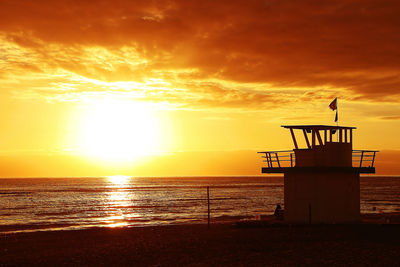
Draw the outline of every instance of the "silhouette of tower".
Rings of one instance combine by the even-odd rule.
[[[294,223],[341,223],[356,222],[360,220],[360,173],[375,173],[374,162],[377,150],[352,150],[354,127],[318,125],[293,125],[282,127],[290,130],[294,146],[294,150],[274,151],[266,151],[260,152],[267,163],[267,167],[262,167],[262,173],[284,173],[284,221]],[[304,137],[303,142],[305,148],[300,148],[295,135],[299,133]]]

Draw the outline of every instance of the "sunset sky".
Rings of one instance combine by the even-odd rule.
[[[140,176],[210,175],[260,175],[261,161],[255,151],[293,148],[289,132],[279,125],[292,124],[334,124],[334,113],[327,105],[338,96],[339,125],[356,126],[354,149],[379,149],[376,166],[378,174],[400,174],[400,32],[400,2],[361,0],[339,1],[301,1],[279,0],[257,1],[189,1],[134,1],[0,0],[0,177],[133,175]]]

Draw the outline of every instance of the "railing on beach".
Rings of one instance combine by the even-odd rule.
[[[276,168],[291,167],[295,167],[296,163],[294,150],[282,150],[278,151],[268,151],[256,152],[262,154],[263,162],[266,162],[268,168]],[[369,168],[373,168],[375,160],[377,150],[352,150],[352,166],[356,168],[361,168],[365,167]]]

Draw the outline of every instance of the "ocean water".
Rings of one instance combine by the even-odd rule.
[[[218,222],[251,218],[260,215],[268,215],[273,213],[275,206],[279,203],[283,206],[283,177],[214,177],[168,178],[142,178],[116,177],[98,178],[36,178],[14,179],[0,179],[0,233],[12,232],[65,229],[76,229],[92,227],[108,227],[195,223],[207,223],[207,186],[210,186],[210,202],[212,222]],[[361,177],[361,213],[400,212],[400,177],[371,177]]]

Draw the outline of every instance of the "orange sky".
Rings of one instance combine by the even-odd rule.
[[[121,174],[146,176],[181,175],[260,175],[260,160],[255,151],[292,148],[289,132],[279,127],[283,124],[333,124],[334,113],[327,106],[337,96],[339,100],[339,124],[357,127],[354,147],[358,149],[378,149],[382,151],[377,157],[378,174],[399,174],[400,142],[398,137],[400,128],[400,3],[396,1],[284,1],[280,0],[262,1],[95,1],[0,1],[0,176],[92,176]]]

